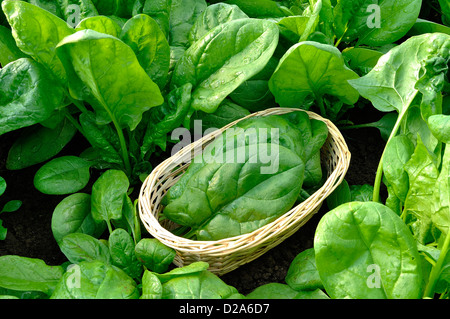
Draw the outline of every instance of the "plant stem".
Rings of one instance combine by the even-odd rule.
[[[348,22],[347,22],[344,33],[342,35],[338,40],[335,45],[336,49],[337,48],[343,39],[345,35],[348,30]]]
[[[408,108],[404,108],[400,114],[395,124],[386,144],[380,159],[377,170],[374,184],[373,201],[375,202],[379,202],[380,200],[380,191],[382,179],[383,171],[383,159],[387,148],[389,143],[392,139],[394,137],[395,137],[399,129],[404,116],[407,112]]]
[[[369,125],[373,123],[369,123],[367,124],[360,124],[344,126],[340,127],[341,130],[354,129],[364,128],[371,127],[373,127]]]
[[[127,146],[124,135],[122,130],[118,124],[115,118],[111,114],[112,121],[116,130],[118,135],[121,148],[122,156],[123,162],[124,160],[125,169],[129,176],[131,176],[132,170],[131,172],[131,167]]]
[[[324,106],[323,97],[321,96],[316,96],[316,98],[318,105],[319,108],[322,116],[325,117],[326,117],[326,111]]]
[[[85,107],[83,103],[81,103],[77,100],[71,97],[70,93],[67,92],[66,94],[70,101],[83,113],[87,113],[88,111],[86,107]]]
[[[113,231],[112,226],[110,220],[108,219],[106,219],[107,227],[110,235]]]
[[[78,123],[68,111],[69,110],[65,109],[65,115],[68,120],[72,123],[83,136],[85,136],[84,132],[82,128],[79,123]]]
[[[433,267],[430,274],[429,280],[426,287],[424,295],[424,298],[433,298],[435,285],[436,285],[442,270],[442,267],[446,258],[448,250],[449,250],[450,242],[450,229],[449,229],[446,236],[444,243],[442,247],[440,255],[436,263]]]

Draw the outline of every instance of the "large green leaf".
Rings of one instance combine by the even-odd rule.
[[[202,0],[171,0],[170,9],[169,28],[168,35],[170,46],[188,47],[190,45],[189,40],[189,33],[195,21],[207,7],[206,1]]]
[[[70,262],[76,264],[86,261],[101,261],[109,264],[111,261],[111,256],[107,245],[106,245],[101,241],[87,234],[81,233],[70,233],[63,237],[62,239],[58,244],[61,250]]]
[[[97,115],[97,120],[104,124],[113,122],[122,128],[129,127],[132,131],[141,120],[143,112],[163,103],[163,98],[158,87],[148,76],[140,65],[133,50],[123,42],[114,37],[91,30],[82,30],[64,39],[57,47],[57,53],[71,78],[69,85],[72,95],[79,100],[90,100],[95,99],[92,104]]]
[[[135,252],[137,257],[142,264],[148,269],[154,272],[158,273],[162,273],[166,272],[169,266],[173,261],[176,254],[175,250],[162,244],[160,241],[155,238],[144,238],[137,243],[135,248]]]
[[[360,78],[357,74],[345,66],[344,60],[339,50],[332,46],[310,41],[305,41],[292,46],[282,57],[277,68],[270,79],[269,83],[269,87],[277,102],[283,107],[296,107],[303,106],[309,97],[319,100],[326,94],[337,97],[343,102],[351,105],[357,102],[359,96],[358,92],[349,85],[348,80]]]
[[[435,57],[442,57],[447,60],[450,56],[450,36],[440,33],[434,33],[432,34],[426,34],[410,38],[398,46],[393,48],[379,59],[377,64],[368,74],[361,78],[349,81],[352,86],[357,89],[360,94],[371,101],[375,108],[384,112],[387,112],[395,110],[400,113],[405,112],[419,91],[415,85],[424,74],[423,68],[427,61]]]
[[[450,230],[450,148],[447,143],[442,162],[442,168],[438,178],[435,185],[433,195],[435,208],[434,212],[431,217],[434,224],[443,234],[447,234]]]
[[[5,255],[0,257],[0,287],[14,290],[25,291],[39,291],[50,295],[53,291],[62,277],[64,272],[63,268],[60,266],[47,266],[44,261],[38,259],[23,257],[12,255]]]
[[[215,240],[239,235],[250,232],[274,220],[290,209],[298,197],[302,186],[306,160],[314,155],[306,153],[300,130],[293,127],[291,123],[281,117],[271,117],[253,118],[240,122],[232,129],[227,130],[222,136],[207,146],[203,152],[194,158],[187,171],[176,184],[172,186],[163,200],[165,216],[181,225],[191,227],[191,234],[200,240]],[[271,159],[265,158],[269,151]],[[265,129],[266,138],[261,137]],[[276,136],[284,137],[276,141]]]
[[[422,290],[422,277],[421,262],[415,241],[409,230],[401,218],[395,214],[392,210],[381,204],[373,202],[351,202],[342,205],[326,214],[320,221],[315,234],[314,243],[315,258],[320,277],[327,292],[331,298],[371,299],[400,298],[398,299],[420,298]]]
[[[135,53],[140,64],[154,82],[158,84],[161,89],[166,85],[168,75],[170,62],[170,49],[169,44],[160,28],[154,19],[144,14],[139,14],[130,19],[126,22],[120,35],[121,39],[132,48]]]
[[[189,38],[190,43],[192,44],[207,34],[211,30],[215,27],[226,22],[237,19],[248,18],[248,17],[239,7],[235,5],[231,5],[224,3],[217,3],[209,6],[205,9],[202,13],[195,21],[190,31]]]
[[[123,271],[121,269],[98,260],[93,261],[87,261],[81,262],[77,265],[71,266],[64,274],[51,296],[51,299],[138,299],[140,294],[136,282]]]
[[[21,1],[6,0],[2,2],[2,7],[5,14],[12,29],[12,33],[20,50],[27,54],[50,69],[58,78],[64,81],[66,80],[66,74],[63,66],[55,53],[55,49],[58,43],[65,37],[74,33],[74,30],[63,20],[49,12],[37,6]]]
[[[176,88],[190,82],[193,86],[191,109],[200,110],[210,113],[214,112],[223,100],[227,96],[241,84],[263,69],[272,55],[278,42],[278,28],[273,22],[254,19],[239,19],[222,24],[213,29],[210,33],[193,44],[178,61],[173,73],[171,83],[171,88]]]
[[[54,128],[53,129],[45,127],[39,125],[30,127],[23,130],[22,134],[14,143],[9,151],[6,163],[6,167],[11,170],[19,170],[48,160],[59,153],[71,140],[77,131],[75,127],[69,120],[65,119]]]
[[[116,228],[110,235],[108,240],[109,252],[110,250],[112,264],[120,268],[132,278],[140,279],[143,269],[142,265],[138,259],[135,253],[135,244],[132,237],[130,233],[125,230],[121,228]]]
[[[433,195],[435,184],[439,175],[439,172],[433,159],[426,147],[419,138],[416,148],[410,159],[404,166],[409,178],[409,190],[406,197],[404,205],[404,211],[407,218],[406,223],[410,225],[415,236],[420,243],[425,244],[429,243],[433,238],[431,232],[432,223],[431,218],[434,210]]]
[[[339,0],[334,8],[335,26],[336,34],[340,39],[342,36],[345,41],[349,42],[355,39],[359,39],[359,43],[371,46],[380,46],[392,43],[404,36],[414,24],[419,15],[422,2],[421,0],[381,0],[375,2],[371,0]]]
[[[27,57],[28,56],[18,49],[18,48],[12,35],[11,30],[3,26],[0,26],[0,63],[2,67],[6,66],[10,62],[14,61],[18,59]]]
[[[159,280],[162,285],[161,299],[223,299],[238,295],[238,291],[233,287],[228,285],[217,276],[206,270],[209,264],[202,262],[196,262],[184,267],[176,269],[164,274],[153,273]],[[153,281],[149,282],[145,284],[154,283]],[[142,288],[147,291],[147,288]]]
[[[40,64],[28,58],[22,58],[9,64],[0,71],[0,135],[15,130],[41,122],[49,118],[57,107],[58,108],[63,100],[64,93],[62,88],[58,81]]]

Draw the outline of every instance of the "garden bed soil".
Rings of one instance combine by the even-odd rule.
[[[66,196],[53,196],[45,195],[36,190],[33,185],[34,175],[42,163],[19,171],[10,171],[6,169],[5,164],[8,150],[18,135],[17,131],[0,136],[0,174],[8,184],[6,192],[0,198],[0,208],[9,200],[18,199],[22,201],[23,205],[17,212],[9,213],[3,213],[0,217],[8,231],[6,239],[0,242],[0,255],[15,255],[42,259],[49,265],[58,265],[67,261],[53,237],[51,229],[51,219],[54,208]],[[226,283],[235,287],[244,295],[261,285],[272,282],[283,282],[290,263],[298,253],[313,246],[314,233],[319,220],[328,210],[325,202],[319,212],[315,215],[297,232],[278,246],[257,259],[221,277]],[[352,156],[350,167],[345,179],[351,184],[373,184],[378,163],[385,144],[377,130],[369,128],[354,130],[343,131],[345,138]],[[74,139],[69,143],[59,155],[78,155],[88,146],[81,136],[76,135]],[[352,110],[355,122],[360,123],[368,122],[381,115],[371,110]],[[97,176],[92,176],[90,184],[82,191],[90,193],[91,185]],[[148,235],[143,227],[143,237]]]

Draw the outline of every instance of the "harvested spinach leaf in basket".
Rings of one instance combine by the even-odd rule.
[[[187,171],[169,191],[163,200],[164,209],[163,213],[166,218],[190,229],[184,236],[201,240],[216,240],[239,235],[251,232],[271,222],[292,208],[304,185],[312,185],[321,181],[322,175],[319,152],[328,135],[328,130],[324,121],[310,120],[306,112],[294,112],[289,114],[250,118],[240,122],[220,135],[193,159]]]

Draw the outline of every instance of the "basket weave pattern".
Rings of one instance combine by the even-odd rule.
[[[291,108],[273,108],[251,114],[207,135],[183,148],[177,153],[157,166],[147,178],[141,187],[139,199],[139,209],[140,217],[145,227],[151,235],[167,246],[173,248],[177,253],[174,262],[177,266],[181,267],[196,261],[203,261],[208,262],[210,266],[209,270],[219,276],[229,272],[257,258],[280,243],[293,234],[311,218],[320,208],[325,199],[342,181],[348,169],[350,162],[350,153],[342,135],[332,122],[314,113],[306,111],[311,119],[321,120],[326,123],[329,131],[328,138],[321,150],[321,160],[327,171],[328,178],[322,187],[304,201],[272,222],[250,233],[215,241],[198,241],[176,236],[169,231],[178,225],[166,220],[159,223],[159,216],[163,208],[160,204],[161,200],[171,186],[175,184],[188,167],[193,157],[201,153],[206,146],[225,130],[240,121],[249,117],[258,116],[278,115],[303,110]]]

